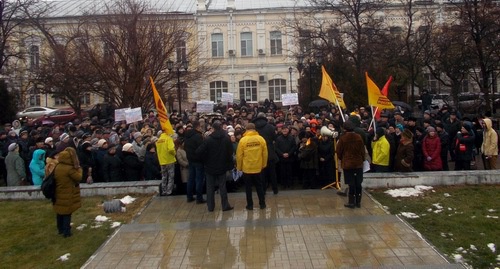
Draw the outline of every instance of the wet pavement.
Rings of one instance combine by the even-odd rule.
[[[369,268],[464,268],[458,264],[451,264],[414,230],[398,217],[388,214],[375,202],[365,195],[360,209],[350,209],[343,206],[346,199],[335,194],[335,190],[306,190],[282,191],[277,195],[268,192],[266,196],[267,209],[256,209],[250,211],[245,209],[246,204],[245,193],[229,193],[229,200],[235,209],[224,213],[220,207],[220,199],[216,196],[216,207],[214,212],[207,212],[206,204],[186,203],[186,196],[154,197],[152,201],[131,224],[123,225],[89,260],[83,268],[350,268],[354,267]],[[254,202],[258,201],[254,192]]]

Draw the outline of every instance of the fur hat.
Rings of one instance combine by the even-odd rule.
[[[59,140],[62,141],[66,139],[67,138],[69,138],[69,135],[66,133],[64,133],[59,136]]]
[[[51,137],[47,137],[44,142],[44,143],[49,144],[47,143],[53,142],[53,138]]]
[[[11,152],[16,151],[14,150],[18,148],[18,144],[16,143],[11,143],[8,147],[8,151]]]
[[[430,127],[427,127],[426,131],[428,132],[426,133],[435,132],[436,132],[435,128],[431,126],[429,126]]]
[[[142,137],[142,134],[139,132],[135,132],[133,135],[134,140],[140,137]]]
[[[130,151],[128,150],[133,149],[133,145],[131,143],[127,143],[123,146],[122,151]]]
[[[413,138],[413,133],[408,129],[406,129],[402,132],[402,136],[409,140]]]

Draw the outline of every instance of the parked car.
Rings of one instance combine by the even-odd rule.
[[[42,116],[38,118],[32,122],[32,125],[38,126],[42,125],[63,124],[73,121],[78,118],[80,118],[78,116],[73,109],[69,108],[64,108],[66,109],[58,109],[46,115]]]
[[[33,106],[25,109],[24,110],[17,113],[16,116],[18,119],[23,121],[29,119],[36,119],[44,115],[46,115],[56,110],[56,108],[48,107],[37,106]]]
[[[97,117],[100,119],[107,119],[114,118],[114,113],[115,107],[112,105],[108,103],[98,103],[91,108],[84,111],[90,118]]]
[[[431,109],[437,110],[441,108],[444,104],[449,104],[451,96],[447,94],[432,94],[432,98]],[[415,100],[415,102],[420,110],[421,108],[422,110],[422,103],[421,99],[417,99],[419,100]]]

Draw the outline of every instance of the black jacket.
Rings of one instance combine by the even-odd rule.
[[[122,169],[122,162],[120,158],[115,154],[115,155],[106,154],[103,158],[102,164],[102,168],[103,178],[104,182],[119,182],[123,180]]]
[[[205,172],[211,175],[221,175],[234,168],[232,153],[233,155],[233,146],[231,141],[229,137],[225,131],[221,130],[217,130],[210,134],[209,136],[196,151],[197,155],[206,157],[204,162]]]
[[[138,157],[135,153],[129,152],[122,152],[122,168],[124,175],[124,180],[127,181],[137,181],[141,180],[143,166]]]
[[[161,179],[161,171],[158,159],[157,153],[155,152],[151,152],[147,151],[145,156],[144,167],[144,179],[147,180],[156,180]]]
[[[278,136],[276,140],[275,149],[277,154],[280,161],[281,162],[293,162],[294,160],[294,155],[297,149],[297,144],[296,146],[295,140],[289,133],[286,137],[282,135]],[[288,153],[289,157],[288,158],[284,158],[282,157],[284,153]]]
[[[278,160],[278,155],[276,154],[274,142],[275,142],[277,135],[274,126],[268,123],[267,118],[258,117],[253,120],[254,125],[255,124],[257,132],[265,139],[268,151],[268,162],[277,162]]]
[[[185,140],[184,141],[184,147],[186,152],[187,158],[190,163],[192,162],[196,162],[200,163],[204,160],[195,153],[198,148],[203,142],[203,135],[198,131],[194,129],[189,129],[191,130],[186,131],[184,135]]]

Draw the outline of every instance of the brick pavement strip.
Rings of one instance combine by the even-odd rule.
[[[451,264],[430,245],[417,235],[413,229],[396,217],[387,214],[369,197],[363,198],[362,209],[347,209],[343,207],[344,199],[334,194],[333,190],[309,190],[305,191],[282,191],[277,195],[267,194],[267,208],[264,210],[254,209],[251,213],[245,209],[245,193],[229,193],[229,199],[235,210],[223,213],[218,207],[214,212],[207,212],[206,205],[197,205],[193,203],[185,203],[185,196],[156,197],[133,223],[124,225],[89,259],[83,268],[292,268],[332,268],[355,267],[367,268],[375,266],[382,268],[404,266],[408,268],[463,268],[458,264]],[[217,196],[216,205],[221,204]]]

